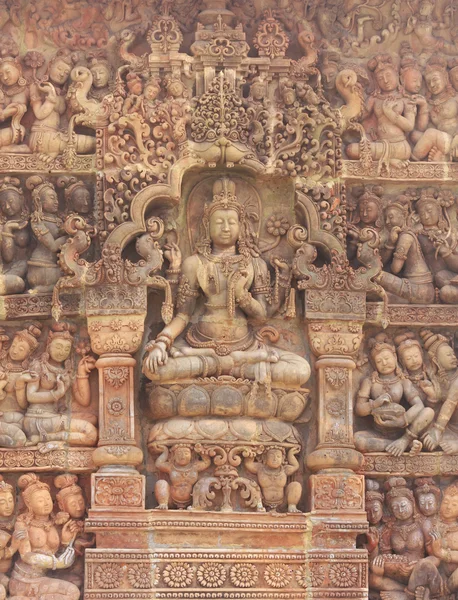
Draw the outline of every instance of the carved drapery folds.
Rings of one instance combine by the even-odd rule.
[[[82,1],[17,0],[0,3],[0,501],[0,598],[57,600],[145,598],[317,598],[449,599],[455,592],[458,449],[456,328],[458,321],[458,225],[456,189],[458,146],[458,14],[452,1],[267,0]]]

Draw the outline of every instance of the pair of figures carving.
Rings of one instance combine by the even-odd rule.
[[[72,144],[78,154],[95,153],[95,137],[74,132],[73,121],[79,122],[94,128],[100,125],[98,117],[102,112],[102,99],[111,92],[111,68],[107,58],[99,53],[88,55],[87,67],[76,65],[75,55],[66,49],[60,50],[49,60],[46,71],[42,77],[38,77],[37,71],[44,63],[44,57],[36,52],[28,52],[22,61],[18,58],[18,48],[10,44],[11,56],[4,56],[0,60],[0,121],[7,124],[0,129],[0,152],[26,153],[31,152],[53,158],[68,148]],[[25,136],[25,128],[20,122],[30,106],[34,118],[27,144],[23,144]],[[23,65],[33,70],[32,83],[28,82],[23,73]],[[69,124],[66,115],[70,107],[72,114]],[[70,78],[72,82],[67,92],[67,85]]]
[[[15,518],[15,494],[13,486],[0,480],[0,598],[4,599],[8,596],[9,600],[19,600],[23,598],[46,600],[78,600],[84,579],[84,550],[93,544],[92,537],[84,532],[84,521],[86,505],[82,489],[77,483],[77,476],[69,474],[60,475],[54,478],[54,486],[59,490],[56,495],[59,512],[54,515],[54,507],[49,485],[43,482],[32,472],[19,477],[18,482],[25,510]],[[48,573],[59,571],[60,577],[49,577]],[[16,553],[18,554],[11,575],[9,576]],[[71,573],[66,570],[73,566]]]
[[[2,334],[2,343],[11,342],[8,348],[2,350],[0,356],[0,447],[8,447],[39,446],[43,453],[57,448],[65,443],[78,446],[94,446],[97,439],[96,419],[87,412],[91,399],[90,394],[89,375],[96,365],[94,359],[87,355],[82,357],[78,363],[76,379],[73,375],[73,366],[71,358],[74,329],[63,323],[54,325],[48,335],[45,351],[39,356],[33,356],[39,346],[41,330],[38,325],[31,325],[27,328],[16,332],[11,339],[7,336]],[[67,396],[71,391],[73,406],[68,405]]]
[[[357,396],[355,411],[359,417],[372,416],[374,428],[356,432],[354,437],[356,447],[363,452],[381,452],[386,451],[395,456],[399,456],[410,448],[410,454],[418,454],[423,447],[430,451],[440,448],[447,454],[458,454],[458,383],[458,362],[452,347],[444,336],[424,329],[419,333],[423,344],[412,334],[401,334],[395,340],[396,346],[381,333],[370,342],[370,356],[375,368],[371,376],[362,380]],[[427,368],[424,357],[424,349],[429,356],[431,369]],[[407,403],[408,409],[404,408],[403,403]]]
[[[198,483],[200,473],[208,471],[211,466],[211,457],[198,445],[193,450],[189,444],[176,444],[170,450],[165,446],[155,446],[163,452],[156,460],[155,467],[161,473],[167,474],[169,481],[160,478],[155,485],[155,495],[158,502],[158,509],[166,510],[171,506],[192,509],[195,503],[191,506],[194,487]],[[286,456],[285,448],[274,446],[264,450],[261,460],[256,460],[256,453],[248,448],[243,449],[244,461],[244,466],[249,473],[256,475],[258,484],[262,493],[262,503],[273,512],[286,501],[288,513],[300,512],[297,508],[302,492],[302,485],[296,481],[288,482],[288,478],[299,470],[299,465],[295,455],[301,450],[298,446],[289,449]]]
[[[442,492],[431,478],[419,478],[415,480],[413,491],[403,477],[392,477],[385,484],[385,491],[381,489],[379,482],[372,480],[366,480],[366,508],[370,527],[366,544],[369,554],[370,568],[369,587],[375,592],[379,592],[381,597],[402,600],[416,599],[421,600],[432,597],[447,597],[454,594],[458,588],[458,486],[455,482],[447,486]]]
[[[2,267],[0,275],[0,295],[18,294],[24,292],[28,283],[31,292],[51,292],[62,274],[58,262],[58,253],[67,239],[67,235],[63,228],[63,220],[59,215],[59,204],[56,189],[53,183],[38,175],[27,178],[26,187],[31,191],[32,211],[30,215],[19,179],[7,176],[0,180],[0,256]],[[92,208],[92,201],[90,193],[84,182],[68,176],[61,176],[57,182],[58,186],[64,188],[68,214],[75,213],[90,219]],[[34,249],[28,250],[35,241]]]
[[[364,120],[367,133],[371,139],[370,150],[373,159],[381,161],[381,164],[400,166],[409,160],[422,161],[440,161],[456,159],[458,140],[458,95],[450,82],[446,59],[435,55],[430,58],[424,70],[424,78],[427,92],[425,97],[419,93],[422,88],[422,73],[411,54],[406,52],[401,62],[401,76],[393,56],[386,54],[379,54],[367,63],[368,70],[374,74],[376,89],[369,97],[362,108],[359,118]],[[349,143],[346,148],[347,157],[354,160],[362,158],[362,146],[358,143]],[[360,102],[361,84],[349,98],[345,90],[345,97],[348,106]]]
[[[429,188],[418,190],[408,190],[386,204],[382,198],[383,190],[380,186],[367,186],[362,194],[358,189],[358,205],[352,222],[349,227],[349,256],[351,257],[364,227],[371,227],[380,234],[380,255],[385,268],[377,278],[378,283],[387,291],[389,300],[394,303],[429,304],[435,302],[437,289],[438,300],[452,305],[458,302],[458,288],[456,284],[458,271],[458,253],[456,237],[453,226],[456,219],[456,200],[450,192]]]

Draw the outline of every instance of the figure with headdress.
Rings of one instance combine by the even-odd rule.
[[[78,586],[81,590],[84,584],[84,555],[85,549],[93,546],[95,542],[95,538],[94,534],[84,532],[84,521],[86,514],[86,501],[81,487],[78,483],[78,476],[73,474],[66,473],[54,477],[54,486],[59,490],[56,495],[58,506],[61,512],[58,516],[63,526],[67,525],[68,530],[72,535],[71,542],[75,550],[76,557],[71,569],[68,573],[63,570],[62,577]]]
[[[457,93],[458,91],[458,57],[454,57],[448,60],[448,67],[449,79],[452,86]]]
[[[419,437],[433,421],[434,412],[431,408],[425,407],[416,389],[410,381],[404,377],[398,365],[395,347],[384,334],[378,334],[375,338],[371,339],[369,344],[371,358],[375,368],[371,376],[362,380],[357,396],[355,411],[359,417],[373,416],[373,430],[368,430],[356,432],[354,438],[356,448],[363,452],[387,452],[395,456],[399,456],[410,447],[412,453],[418,453],[422,447]],[[411,407],[406,411],[402,405],[402,401],[406,401]]]
[[[426,449],[433,451],[439,446],[443,449],[446,454],[458,454],[458,412],[457,408],[458,402],[458,362],[453,349],[446,337],[440,334],[436,334],[426,329],[420,332],[424,346],[436,370],[436,375],[440,385],[442,405],[433,425],[423,436],[423,442]]]
[[[437,519],[426,540],[426,546],[430,556],[416,563],[409,580],[408,585],[405,591],[408,599],[425,600],[429,598],[453,598],[458,590],[458,484],[454,482],[445,488]]]
[[[399,592],[403,593],[410,576],[416,564],[425,557],[425,540],[415,501],[414,494],[403,477],[390,477],[385,483],[385,497],[390,516],[382,533],[380,545],[380,552],[371,563],[370,588],[382,592]]]
[[[24,328],[15,332],[9,348],[0,350],[0,447],[8,448],[25,446],[27,441],[24,429],[24,415],[27,408],[26,385],[34,379],[35,375],[30,369],[33,354],[38,348],[41,331],[41,324],[34,323]],[[11,340],[2,330],[0,338],[2,345]]]
[[[421,514],[421,522],[425,540],[428,541],[431,532],[437,528],[438,513],[440,508],[441,492],[439,488],[431,477],[421,477],[414,480],[414,493],[416,500],[418,509]]]
[[[395,200],[390,202],[385,210],[385,221],[388,232],[388,236],[382,249],[381,254],[385,268],[377,278],[378,283],[387,291],[389,300],[394,303],[432,304],[435,299],[435,289],[433,283],[433,277],[424,257],[416,232],[408,225],[408,221],[411,199],[408,195],[401,195]]]
[[[375,139],[371,142],[370,147],[373,159],[378,160],[387,165],[401,164],[410,159],[411,149],[407,136],[414,130],[417,110],[414,102],[405,93],[400,84],[398,70],[392,57],[386,54],[376,56],[368,62],[368,69],[374,73],[376,85],[376,90],[369,98],[366,105],[367,111],[365,117],[375,116],[376,122]],[[361,156],[360,143],[352,143],[347,146],[346,151],[348,158],[355,160],[359,160]]]
[[[408,42],[402,42],[399,53],[401,58],[400,65],[400,77],[401,83],[405,91],[410,97],[417,107],[417,112],[414,129],[410,135],[410,139],[413,144],[417,143],[423,133],[427,127],[429,119],[429,110],[426,98],[420,93],[422,88],[423,78],[416,56]]]
[[[63,119],[67,111],[66,94],[66,85],[75,62],[72,53],[66,49],[58,51],[49,63],[47,73],[47,81],[32,83],[30,103],[35,117],[31,130],[29,145],[32,152],[55,157],[66,149],[69,142],[68,132],[63,130],[64,124]],[[89,135],[73,134],[77,153],[82,154],[94,153],[95,149],[95,138]]]
[[[89,56],[88,67],[92,75],[92,85],[88,95],[88,98],[95,100],[101,103],[105,97],[114,91],[113,75],[111,66],[105,54],[101,53],[94,53]]]
[[[65,399],[71,387],[73,368],[71,357],[75,328],[65,323],[55,323],[49,332],[45,351],[32,365],[34,379],[27,384],[26,396],[29,404],[24,420],[24,430],[27,435],[28,445],[39,445],[42,453],[61,447],[66,443],[71,446],[95,446],[97,439],[97,428],[90,422],[91,418],[73,417]],[[89,381],[89,372],[95,368],[95,360],[89,356],[83,356],[78,364],[76,378],[73,388],[73,398],[83,409],[91,404]]]
[[[270,314],[274,314],[284,303],[290,290],[290,268],[281,259],[272,259],[277,274],[275,284],[271,286],[269,270],[257,247],[250,220],[242,203],[237,199],[234,182],[225,177],[216,181],[213,187],[213,200],[205,206],[196,253],[183,261],[177,300],[177,315],[147,347],[148,353],[143,364],[143,371],[151,381],[176,381],[198,377],[231,375],[270,385],[284,386],[298,389],[305,384],[310,375],[310,366],[305,359],[291,352],[274,348],[262,339],[262,327],[257,335],[248,320],[261,325]],[[205,303],[204,313],[191,325],[197,299],[202,297]]]
[[[404,33],[408,35],[414,32],[420,43],[423,52],[442,52],[449,55],[457,54],[458,50],[458,46],[455,39],[453,42],[446,41],[444,38],[435,36],[434,33],[437,30],[442,30],[450,27],[450,11],[446,9],[444,16],[444,21],[435,21],[433,17],[435,6],[435,0],[420,0],[417,11],[408,18]]]
[[[351,260],[356,256],[362,230],[368,228],[375,229],[380,236],[383,234],[384,216],[383,187],[376,185],[367,185],[365,186],[354,186],[349,201],[351,209],[351,217],[348,223],[348,230],[347,255]]]
[[[31,288],[36,292],[51,292],[61,275],[61,270],[57,263],[57,255],[62,246],[67,239],[63,226],[63,220],[58,216],[59,210],[59,204],[57,194],[53,184],[39,175],[33,175],[26,180],[27,189],[32,190],[33,211],[31,217],[32,230],[37,240],[37,244],[28,261],[28,281]]]
[[[25,281],[27,272],[27,249],[30,241],[29,228],[29,213],[26,206],[23,192],[21,188],[19,179],[7,176],[0,179],[0,251],[1,263],[0,286],[0,295],[18,294],[24,292],[26,285]]]
[[[422,128],[424,132],[418,140],[412,152],[413,160],[444,161],[453,160],[458,157],[458,96],[450,83],[447,68],[447,62],[445,58],[434,55],[429,60],[425,69],[425,79],[428,92],[429,120],[425,122]]]
[[[369,528],[366,534],[366,541],[365,546],[368,552],[369,558],[369,565],[380,552],[379,547],[384,526],[383,518],[384,516],[384,493],[380,488],[380,484],[377,480],[365,478],[365,505],[367,517],[369,524]]]
[[[420,195],[415,204],[415,215],[419,222],[415,230],[424,256],[430,270],[434,275],[434,284],[439,290],[439,297],[442,302],[450,304],[458,303],[458,243],[449,212],[455,204],[455,197],[449,192],[427,187],[421,189]]]
[[[84,181],[73,176],[60,176],[57,181],[57,186],[63,188],[64,188],[64,196],[66,204],[66,215],[76,214],[83,217],[88,224],[93,220],[92,210],[93,212],[93,201],[90,190]]]
[[[247,452],[245,459],[245,467],[249,473],[257,474],[257,480],[262,491],[263,502],[272,512],[276,514],[276,509],[286,501],[288,513],[300,512],[297,506],[301,498],[302,492],[302,485],[297,481],[292,481],[288,483],[288,478],[299,470],[299,465],[296,456],[300,451],[300,446],[289,447],[287,455],[284,448],[280,446],[269,446],[265,451],[261,460],[256,462],[254,453]]]
[[[13,486],[4,481],[3,476],[0,475],[0,600],[5,600],[8,589],[9,579],[7,574],[10,570],[12,565],[12,560],[19,547],[19,540],[10,533],[14,525],[15,499],[15,491]]]
[[[211,464],[211,457],[207,454],[198,455],[197,451],[188,444],[174,444],[170,450],[165,446],[154,444],[153,448],[161,451],[160,456],[156,459],[155,466],[158,471],[168,475],[169,481],[160,478],[155,485],[155,495],[158,502],[158,509],[167,510],[170,504],[182,509],[188,507],[192,501],[193,489],[199,478],[199,473],[209,468]]]
[[[14,535],[19,541],[19,558],[16,562],[11,577],[9,587],[11,598],[38,598],[42,600],[80,600],[80,589],[72,583],[59,578],[52,578],[47,576],[47,572],[65,569],[73,565],[75,558],[75,550],[73,546],[74,533],[71,529],[72,520],[67,521],[60,532],[58,528],[61,522],[53,513],[53,502],[50,492],[49,485],[41,481],[35,473],[28,473],[20,476],[18,482],[26,509],[16,520]],[[62,553],[58,554],[62,548]]]
[[[25,135],[25,127],[20,123],[27,110],[29,99],[29,90],[27,82],[23,75],[21,62],[18,56],[19,50],[16,44],[10,40],[5,44],[4,37],[0,42],[0,123],[10,122],[5,126],[0,128],[0,153],[30,153],[28,146],[22,143]]]
[[[437,384],[432,375],[427,370],[424,359],[423,352],[423,348],[413,332],[404,332],[395,337],[395,342],[398,358],[403,371],[404,376],[410,380],[417,390],[424,405],[432,408],[437,412],[440,402],[440,394]]]

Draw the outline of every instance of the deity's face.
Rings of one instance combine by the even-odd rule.
[[[458,67],[455,67],[450,70],[449,74],[449,78],[452,85],[455,90],[458,91]]]
[[[322,82],[324,90],[333,90],[335,87],[335,81],[339,70],[336,64],[329,64],[324,66],[322,70]]]
[[[458,362],[455,354],[452,348],[447,344],[441,344],[437,350],[437,361],[441,367],[447,371],[456,369],[458,365]]]
[[[418,494],[417,499],[419,509],[422,514],[427,517],[435,515],[438,511],[439,508],[438,503],[436,496],[431,492]]]
[[[458,519],[458,495],[456,494],[447,493],[446,490],[440,507],[440,516],[445,519],[450,520],[454,519]]]
[[[181,81],[175,80],[174,79],[167,87],[167,91],[168,95],[174,97],[174,98],[178,98],[182,96],[184,91],[184,86]]]
[[[266,87],[263,83],[259,82],[256,82],[251,85],[250,92],[253,99],[257,101],[261,101],[262,99],[266,97]]]
[[[377,500],[372,500],[366,503],[366,507],[367,517],[370,525],[377,525],[381,520],[383,516],[383,506],[381,501]]]
[[[386,211],[386,225],[390,230],[397,226],[398,227],[403,227],[405,219],[404,215],[401,210],[393,206],[394,207],[389,207]]]
[[[210,231],[210,237],[214,245],[221,247],[230,247],[236,244],[240,234],[240,223],[238,213],[234,210],[222,209],[218,209],[211,214],[209,223]]]
[[[73,210],[81,214],[88,214],[92,207],[91,196],[89,190],[84,187],[80,186],[75,189],[71,195],[71,202]]]
[[[71,518],[75,519],[79,519],[83,517],[85,513],[86,507],[85,501],[81,492],[78,493],[74,493],[66,497],[63,501],[63,510],[69,514]]]
[[[142,81],[139,77],[135,77],[137,78],[132,79],[127,82],[127,87],[130,93],[134,95],[141,95],[143,90],[143,86]]]
[[[424,0],[420,3],[419,10],[419,14],[422,16],[430,16],[432,13],[434,6],[434,4],[428,0]]]
[[[293,105],[296,100],[296,94],[294,90],[295,89],[287,88],[283,90],[282,94],[282,98],[285,105],[285,106],[289,106]]]
[[[413,67],[405,69],[402,75],[402,79],[404,87],[406,91],[413,94],[417,94],[420,92],[422,84],[422,73],[417,69]]]
[[[389,504],[392,513],[396,520],[406,520],[410,519],[413,515],[414,509],[412,501],[408,497],[402,496],[392,498]]]
[[[22,338],[22,336],[17,336],[16,334],[8,351],[10,358],[15,361],[21,362],[25,360],[31,353],[31,348],[27,341]]]
[[[386,348],[376,354],[374,358],[375,365],[378,372],[383,375],[387,375],[394,372],[396,368],[396,358],[393,352]]]
[[[174,450],[174,463],[178,466],[188,466],[191,462],[192,456],[190,448],[184,447],[180,447]]]
[[[422,368],[423,364],[423,358],[421,349],[416,345],[412,345],[402,349],[400,353],[400,358],[403,365],[408,371],[416,371]]]
[[[33,513],[37,516],[45,516],[50,515],[53,510],[53,502],[50,494],[48,490],[44,489],[39,489],[32,494],[28,501],[29,507]]]
[[[0,208],[3,214],[7,217],[13,217],[20,214],[23,208],[24,204],[24,200],[23,196],[19,193],[12,190],[7,190],[0,194]]]
[[[49,71],[49,77],[51,82],[59,85],[63,85],[67,80],[70,74],[72,67],[68,63],[61,59],[57,58],[56,60],[52,61]]]
[[[7,518],[13,514],[15,506],[14,498],[11,491],[2,491],[0,494],[0,517]]]
[[[378,85],[382,91],[389,92],[393,91],[397,88],[399,83],[398,76],[397,72],[392,68],[386,67],[376,73],[376,80]]]
[[[49,213],[57,213],[59,209],[58,199],[57,194],[54,188],[46,186],[41,193],[40,197],[41,199],[43,211]]]
[[[156,99],[159,95],[160,91],[160,88],[154,83],[150,83],[145,86],[144,91],[144,96],[146,100],[152,101]]]
[[[104,64],[96,64],[90,69],[93,79],[93,86],[98,89],[106,87],[108,84],[110,76],[110,72],[108,66]]]
[[[21,75],[19,68],[10,61],[7,61],[0,63],[0,81],[3,85],[8,86],[15,85],[18,81]]]
[[[60,337],[56,337],[52,339],[48,347],[49,354],[52,359],[57,362],[62,362],[66,360],[70,355],[72,346],[72,340],[66,339]]]
[[[441,70],[434,70],[425,74],[425,80],[429,91],[434,95],[439,95],[445,90],[447,83],[446,73]]]
[[[373,201],[365,201],[359,205],[359,215],[360,221],[366,225],[374,224],[377,220],[379,215],[379,209],[377,204]]]
[[[422,202],[418,208],[418,212],[422,225],[427,226],[433,226],[437,225],[440,219],[440,207],[434,202]]]
[[[283,454],[280,449],[273,448],[267,451],[266,460],[266,465],[270,468],[278,468],[282,466],[283,460]]]

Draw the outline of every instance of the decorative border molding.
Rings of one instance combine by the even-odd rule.
[[[458,475],[458,455],[447,455],[441,452],[434,452],[432,453],[421,453],[416,456],[410,456],[407,452],[399,457],[394,457],[386,453],[369,453],[364,455],[364,462],[360,473],[370,477],[395,475],[420,477],[423,476],[433,476],[440,475],[445,476]]]
[[[65,471],[70,470],[76,473],[95,471],[96,468],[92,460],[94,448],[72,448],[66,447],[61,449],[52,451],[44,454],[36,448],[12,448],[8,449],[0,448],[0,472],[19,472],[32,470],[36,472],[55,471]]]
[[[456,181],[458,177],[458,164],[449,162],[410,162],[407,167],[391,167],[389,174],[385,168],[380,172],[380,166],[378,161],[373,163],[368,169],[361,161],[342,160],[342,179],[374,180],[394,182],[398,181],[411,183],[416,180],[422,183],[426,181],[450,181],[448,182]]]
[[[458,306],[438,304],[432,305],[389,305],[387,315],[390,325],[405,325],[422,327],[429,326],[456,326],[458,322]],[[366,303],[366,323],[379,323],[382,309],[382,303],[373,303]]]

